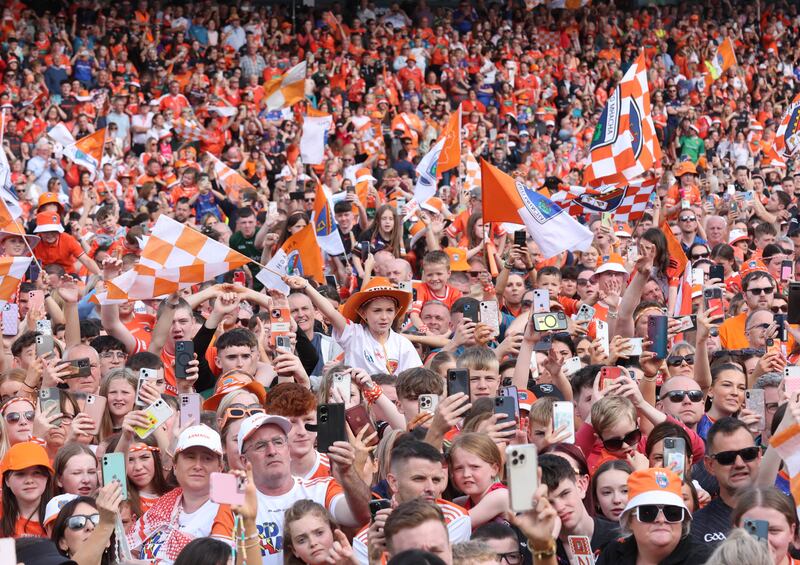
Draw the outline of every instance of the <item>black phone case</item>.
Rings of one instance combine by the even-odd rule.
[[[718,278],[716,279],[724,280],[724,266],[720,265],[712,265],[709,270],[709,279],[713,279]]]
[[[331,445],[337,441],[347,441],[345,425],[345,405],[342,403],[333,403],[329,404],[322,404],[317,407],[317,448],[319,452],[327,453]]]
[[[178,379],[184,379],[188,376],[186,372],[189,362],[193,359],[194,349],[194,345],[192,341],[180,341],[175,344],[176,348],[175,357],[175,377]],[[178,349],[182,347],[182,351]]]
[[[474,305],[470,303],[464,305],[463,310],[462,310],[464,318],[468,319],[476,323],[479,321],[479,316],[478,305]]]
[[[787,323],[794,324],[800,323],[800,283],[790,283],[788,293],[788,306]]]
[[[462,369],[450,369],[447,373],[447,392],[448,396],[451,396],[460,392],[461,392],[469,396],[469,374],[468,370]]]
[[[514,398],[506,396],[494,397],[494,401],[493,414],[502,414],[503,418],[498,421],[498,425],[507,422],[516,422],[516,415]]]

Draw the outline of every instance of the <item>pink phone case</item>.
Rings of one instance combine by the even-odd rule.
[[[244,488],[244,479],[229,473],[221,473],[215,472],[210,474],[210,498],[213,502],[221,504],[240,505],[244,504],[245,499]]]
[[[95,424],[95,434],[98,431],[107,402],[106,397],[98,395],[88,395],[86,398],[83,411],[91,417]]]

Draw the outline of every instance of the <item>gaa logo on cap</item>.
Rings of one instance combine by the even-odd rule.
[[[655,481],[658,486],[662,488],[666,488],[669,482],[668,478],[665,473],[661,472],[655,472]]]

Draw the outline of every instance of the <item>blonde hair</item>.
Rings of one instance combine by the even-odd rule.
[[[740,528],[733,528],[727,537],[715,550],[707,561],[705,565],[727,565],[733,563],[745,563],[749,565],[773,565],[774,561],[770,555],[767,544],[758,540]]]
[[[504,463],[502,455],[496,443],[485,433],[470,432],[466,433],[461,432],[452,442],[448,455],[448,461],[451,466],[453,455],[457,449],[461,449],[478,457],[482,460],[490,465],[496,465],[498,474],[502,473]]]
[[[591,411],[591,422],[597,435],[602,437],[603,432],[612,427],[627,415],[635,424],[637,421],[637,412],[635,407],[629,399],[621,396],[605,396],[592,406]]]
[[[551,397],[543,397],[536,400],[532,405],[529,414],[529,423],[538,425],[547,426],[551,423],[553,415],[553,407],[555,399]]]
[[[117,368],[110,371],[101,382],[99,391],[99,395],[108,398],[108,390],[112,382],[118,380],[126,380],[135,392],[138,385],[138,378],[130,368]],[[98,436],[101,441],[110,437],[114,432],[114,426],[109,407],[111,403],[107,403],[101,419]]]
[[[493,350],[485,346],[476,346],[465,349],[461,356],[457,358],[457,367],[473,370],[482,370],[499,372],[499,362]]]
[[[283,552],[284,557],[283,561],[285,565],[305,565],[305,562],[295,556],[293,550],[293,534],[292,527],[297,521],[310,514],[319,518],[328,525],[333,533],[337,527],[330,514],[325,507],[309,499],[301,499],[296,502],[285,512],[284,521]]]
[[[452,546],[452,555],[454,565],[479,565],[497,562],[497,554],[485,541],[473,540],[457,543]]]

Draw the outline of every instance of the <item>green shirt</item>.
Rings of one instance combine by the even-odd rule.
[[[700,138],[696,136],[682,136],[679,140],[679,144],[681,147],[681,157],[688,156],[693,163],[697,163],[701,154],[705,149],[704,141]]]
[[[255,243],[255,234],[251,237],[245,237],[241,232],[237,231],[231,237],[229,241],[229,247],[234,250],[248,257],[255,262],[260,262],[261,258],[261,251],[256,248]],[[254,278],[253,285],[255,290],[260,290],[264,286],[255,277],[260,270],[259,266],[249,262],[248,266]]]

